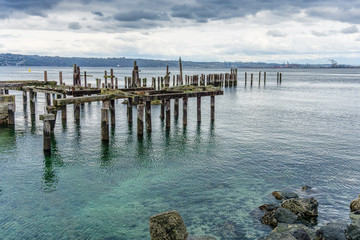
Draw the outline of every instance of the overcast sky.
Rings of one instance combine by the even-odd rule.
[[[334,59],[343,64],[360,64],[360,0],[262,0],[186,0],[180,1],[168,0],[22,0],[0,0],[0,52],[57,56],[108,57],[133,57],[163,59],[177,59],[180,55],[183,60],[208,61],[256,61],[273,62],[328,63],[328,59]]]

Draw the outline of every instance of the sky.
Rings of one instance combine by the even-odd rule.
[[[340,64],[360,65],[360,0],[222,0],[92,0],[0,0],[0,53],[34,54],[39,55],[73,57],[117,57],[163,59],[176,60],[181,56],[183,60],[200,61],[224,61],[294,63],[330,63],[328,59],[334,59]]]

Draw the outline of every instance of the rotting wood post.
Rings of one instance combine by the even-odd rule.
[[[114,78],[113,69],[110,69],[111,84],[111,86],[112,90],[114,87]]]
[[[279,83],[279,72],[277,72],[277,83]]]
[[[259,71],[259,76],[258,83],[260,87],[261,79],[261,71]]]
[[[64,119],[64,122],[67,118],[67,105],[65,105],[61,107],[61,117],[63,121]],[[66,98],[66,94],[63,94],[63,98]]]
[[[119,78],[115,77],[115,89],[118,89],[118,79]]]
[[[165,78],[161,77],[161,88],[159,89],[163,89],[164,87],[164,79]]]
[[[132,106],[133,100],[132,98],[128,98],[127,109],[127,113],[128,123],[132,123],[133,119],[132,118]]]
[[[201,97],[197,97],[197,122],[200,123],[201,121]]]
[[[109,140],[109,108],[107,108],[103,107],[101,110],[101,140],[104,142],[108,142]]]
[[[234,70],[234,84],[235,88],[237,86],[238,76],[238,72],[237,74],[238,70],[236,67]]]
[[[105,69],[104,74],[105,87],[106,89],[108,85],[107,82],[107,72]]]
[[[161,100],[161,104],[160,115],[160,119],[163,120],[164,120],[165,114],[165,100]]]
[[[251,73],[251,86],[253,86],[253,73]]]
[[[142,136],[143,135],[144,123],[144,105],[141,101],[137,106],[137,134],[138,136]]]
[[[3,94],[8,95],[9,95],[9,89],[4,89],[4,91],[5,93]]]
[[[46,105],[47,106],[51,106],[51,95],[49,93],[45,93]]]
[[[23,105],[27,105],[27,92],[25,89],[23,92]]]
[[[32,89],[29,90],[30,106],[30,113],[31,115],[35,115],[35,94]]]
[[[173,86],[175,86],[175,75],[173,75]]]
[[[266,83],[266,72],[264,72],[264,87]]]
[[[160,81],[160,77],[158,77],[157,82],[158,84],[157,89],[160,90],[161,89],[160,86],[161,86]]]
[[[9,104],[8,105],[8,125],[15,125],[15,103],[11,103]]]
[[[183,126],[187,126],[187,112],[188,98],[186,97],[184,97],[182,103],[183,101]]]
[[[211,112],[210,117],[212,122],[213,121],[215,120],[215,96],[211,96],[210,103]]]
[[[229,77],[230,79],[229,83],[229,87],[232,87],[233,85],[233,74],[231,73]]]
[[[60,71],[59,74],[59,85],[62,85],[63,83],[62,71]]]
[[[143,78],[142,81],[143,79],[143,87],[146,87],[147,85],[147,78]]]
[[[75,121],[79,121],[80,119],[80,106],[82,105],[78,104],[74,104],[74,117]]]
[[[247,72],[245,72],[245,87],[247,84]]]
[[[150,132],[152,128],[151,119],[151,101],[146,101],[145,110],[145,114],[146,128],[148,132]]]
[[[171,115],[170,104],[170,99],[166,99],[165,101],[166,105],[166,129],[169,130],[170,128]]]
[[[174,115],[175,119],[178,119],[179,113],[179,100],[177,97],[174,101]]]
[[[124,77],[124,88],[127,88],[127,77]]]
[[[179,57],[179,61],[180,71],[180,85],[183,85],[183,77],[182,64],[181,57]]]
[[[279,81],[280,85],[282,81],[282,73],[280,73]]]
[[[152,77],[152,83],[151,87],[155,89],[156,89],[156,78],[154,77]]]
[[[0,89],[0,95],[3,95],[4,93],[4,89]]]
[[[38,116],[40,117],[38,118],[43,121],[43,151],[47,153],[51,153],[51,121],[55,120],[55,115],[53,114],[46,114]]]
[[[47,82],[47,71],[44,71],[44,82]]]
[[[111,125],[114,126],[115,124],[115,100],[110,100],[110,108],[109,106],[111,121]]]

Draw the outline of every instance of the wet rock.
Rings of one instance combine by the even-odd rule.
[[[273,194],[272,195],[278,200],[283,200],[295,198],[299,198],[299,196],[295,193],[291,192],[275,191],[271,193]]]
[[[315,240],[347,240],[346,233],[347,225],[346,223],[338,222],[334,222],[332,223],[328,223],[327,225],[320,227],[320,229],[316,231],[316,236]]]
[[[277,221],[275,217],[275,210],[271,210],[273,211],[269,211],[265,213],[262,217],[260,221],[261,221],[261,223],[269,226],[273,228],[275,228],[277,225]]]
[[[360,210],[356,211],[350,213],[350,218],[354,220],[360,220]],[[1,194],[1,190],[0,192]]]
[[[272,211],[277,209],[278,207],[279,209],[279,206],[275,204],[264,204],[258,207],[258,208],[264,211]]]
[[[281,207],[289,209],[291,211],[299,216],[299,218],[306,219],[316,218],[318,215],[318,203],[316,199],[312,198],[296,198],[298,199],[293,198],[293,199],[284,200],[281,205]]]
[[[353,240],[359,240],[360,238],[360,220],[357,220],[357,221],[350,224],[347,229],[347,235],[348,239]]]
[[[358,197],[358,198],[352,201],[351,200],[350,207],[351,212],[358,211],[360,210],[360,193]]]
[[[309,228],[302,224],[287,224],[279,223],[278,227],[273,230],[270,234],[270,235],[260,238],[260,239],[265,240],[309,240],[313,239],[314,236],[315,238],[315,231]]]
[[[277,209],[276,208],[274,215],[274,216],[278,223],[287,223],[292,224],[290,223],[295,223],[298,218],[298,216],[294,213],[288,209],[286,209],[281,207]]]
[[[312,187],[307,185],[303,185],[305,186],[302,186],[302,191],[306,191],[312,189]]]
[[[185,225],[182,218],[178,212],[173,210],[174,211],[169,211],[157,214],[149,218],[149,225],[151,240],[185,240],[188,235]]]

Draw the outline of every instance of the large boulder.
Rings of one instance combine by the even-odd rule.
[[[350,213],[350,218],[356,221],[356,220],[360,220],[360,210],[355,211]],[[1,194],[1,190],[0,188],[0,192]]]
[[[273,194],[272,195],[278,200],[283,200],[295,198],[299,198],[299,197],[296,193],[290,192],[279,191],[275,191],[271,193]]]
[[[151,240],[185,240],[188,235],[184,222],[182,218],[178,212],[173,210],[174,211],[169,211],[160,213],[149,218],[149,225]]]
[[[351,200],[350,207],[351,212],[358,211],[360,210],[360,193],[358,197],[358,198],[352,201]]]
[[[349,240],[359,240],[360,238],[360,220],[357,220],[357,221],[350,224],[347,229],[347,236]]]
[[[305,219],[309,219],[316,218],[318,215],[318,203],[316,199],[312,198],[294,198],[292,199],[284,200],[281,205],[281,207],[289,209],[291,211],[299,216],[299,218]]]
[[[302,224],[287,224],[279,223],[277,227],[267,236],[260,238],[262,240],[312,240],[315,235],[315,231],[309,228]]]
[[[315,240],[347,240],[346,233],[347,225],[346,223],[338,222],[334,222],[332,223],[328,223],[327,225],[320,227],[320,229],[316,231],[316,236]]]
[[[265,212],[265,213],[261,219],[261,223],[264,224],[268,225],[274,228],[277,227],[278,223],[287,223],[292,224],[290,223],[295,223],[298,218],[297,215],[292,212],[288,209],[282,208],[283,207],[279,207],[275,209],[270,211]]]

